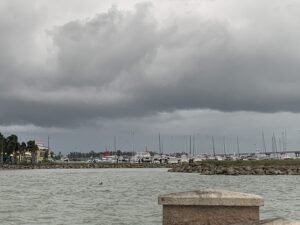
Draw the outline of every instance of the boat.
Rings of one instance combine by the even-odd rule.
[[[170,164],[176,164],[181,160],[176,157],[170,156],[168,157],[167,158],[167,163]]]
[[[189,160],[187,156],[188,155],[183,155],[185,154],[181,155],[181,158],[179,160],[180,163],[188,163],[189,161]]]
[[[132,162],[138,163],[145,162],[150,163],[152,161],[150,153],[146,151],[147,152],[136,152],[135,156],[132,158]]]

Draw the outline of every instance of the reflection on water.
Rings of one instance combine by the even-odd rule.
[[[261,217],[266,218],[278,216],[294,219],[300,219],[300,176],[202,176],[198,174],[168,173],[166,169],[64,169],[50,170],[28,170],[0,171],[0,224],[73,224],[140,225],[162,225],[162,209],[157,203],[158,195],[171,192],[191,190],[202,188],[219,188],[228,190],[255,193],[262,195],[265,199],[265,206],[261,208]]]

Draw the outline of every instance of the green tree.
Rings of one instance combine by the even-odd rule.
[[[36,163],[36,154],[38,150],[38,146],[36,144],[34,140],[29,140],[27,143],[27,148],[31,153],[32,159],[32,163]]]
[[[3,155],[5,147],[6,140],[4,136],[3,137],[2,133],[0,133],[0,163],[2,166],[3,162]]]
[[[18,161],[21,162],[21,158],[20,160],[22,154],[23,155],[24,155],[27,149],[27,146],[25,142],[22,142],[19,148],[19,157]]]
[[[6,139],[6,147],[5,152],[8,156],[12,156],[14,157],[10,157],[11,161],[12,162],[16,161],[14,159],[15,153],[18,149],[19,145],[18,141],[18,137],[15,135],[13,134],[9,136]]]

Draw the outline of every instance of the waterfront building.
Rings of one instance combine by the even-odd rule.
[[[43,161],[44,158],[45,160],[45,155],[48,154],[49,154],[49,150],[47,146],[46,147],[43,141],[36,141],[36,145],[38,146],[38,149],[36,153],[36,162],[39,163]]]

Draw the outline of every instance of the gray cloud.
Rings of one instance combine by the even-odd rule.
[[[19,11],[19,3],[12,3],[0,9],[0,28],[1,32],[0,43],[1,50],[0,57],[0,101],[1,107],[0,124],[33,124],[39,126],[68,127],[103,118],[121,118],[150,116],[162,112],[190,109],[210,109],[222,111],[245,111],[268,112],[287,111],[300,112],[299,69],[299,33],[296,29],[300,22],[298,14],[300,7],[297,3],[291,8],[288,4],[295,4],[291,2],[276,5],[276,14],[273,6],[256,4],[248,10],[254,14],[237,15],[233,12],[226,12],[223,18],[207,18],[200,14],[174,15],[163,21],[154,16],[155,5],[147,3],[136,5],[135,10],[125,11],[114,7],[89,19],[72,21],[46,30],[42,23],[35,22],[43,15],[26,5],[25,10]],[[50,41],[47,55],[39,45],[38,32],[47,33]],[[8,8],[14,11],[6,12]]]

